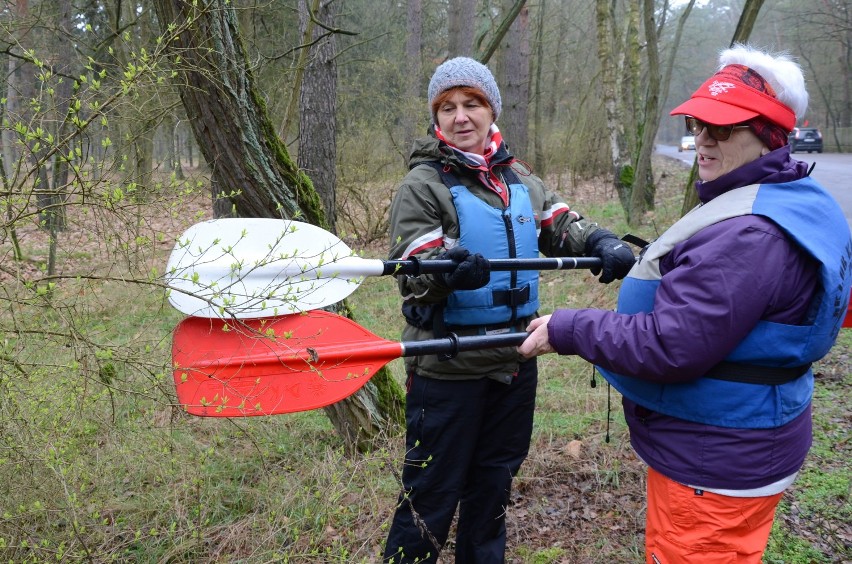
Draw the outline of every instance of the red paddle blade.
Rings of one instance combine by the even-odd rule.
[[[235,417],[270,415],[315,409],[332,404],[351,395],[363,386],[376,371],[389,361],[402,356],[402,344],[380,338],[349,319],[324,311],[318,310],[301,314],[253,319],[229,320],[189,317],[178,324],[173,335],[172,357],[178,401],[191,414],[200,416]]]

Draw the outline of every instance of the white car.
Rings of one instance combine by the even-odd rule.
[[[695,137],[692,135],[682,136],[680,143],[678,147],[678,152],[682,152],[685,150],[695,150]]]

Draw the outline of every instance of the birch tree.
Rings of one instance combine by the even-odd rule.
[[[605,110],[614,185],[623,209],[629,208],[629,190],[632,183],[632,164],[628,150],[627,133],[625,126],[625,112],[618,95],[622,87],[620,79],[622,75],[620,69],[624,66],[623,56],[624,50],[620,48],[620,42],[615,23],[616,19],[613,10],[613,4],[608,0],[596,0],[596,11],[597,51],[601,67],[601,84],[603,103]]]

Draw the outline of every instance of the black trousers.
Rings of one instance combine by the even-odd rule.
[[[528,453],[532,431],[537,381],[537,367],[535,359],[521,363],[518,374],[509,385],[487,378],[472,380],[439,380],[409,374],[406,410],[407,417],[406,454],[402,474],[403,488],[387,540],[384,556],[385,562],[403,563],[412,562],[435,562],[446,540],[457,506],[459,511],[455,556],[455,563],[503,563],[506,539],[505,516],[509,501],[512,480]]]

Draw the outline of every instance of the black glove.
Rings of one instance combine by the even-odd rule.
[[[592,275],[602,274],[598,280],[602,283],[609,283],[616,279],[623,279],[633,266],[635,262],[635,258],[627,243],[623,242],[613,233],[604,229],[597,229],[588,238],[585,245],[586,256],[599,257],[602,261],[602,268],[591,268]]]
[[[449,259],[456,263],[454,270],[450,272],[437,275],[434,280],[453,290],[473,290],[486,285],[490,279],[490,262],[480,254],[471,254],[467,249],[457,246],[439,255],[436,259]]]

